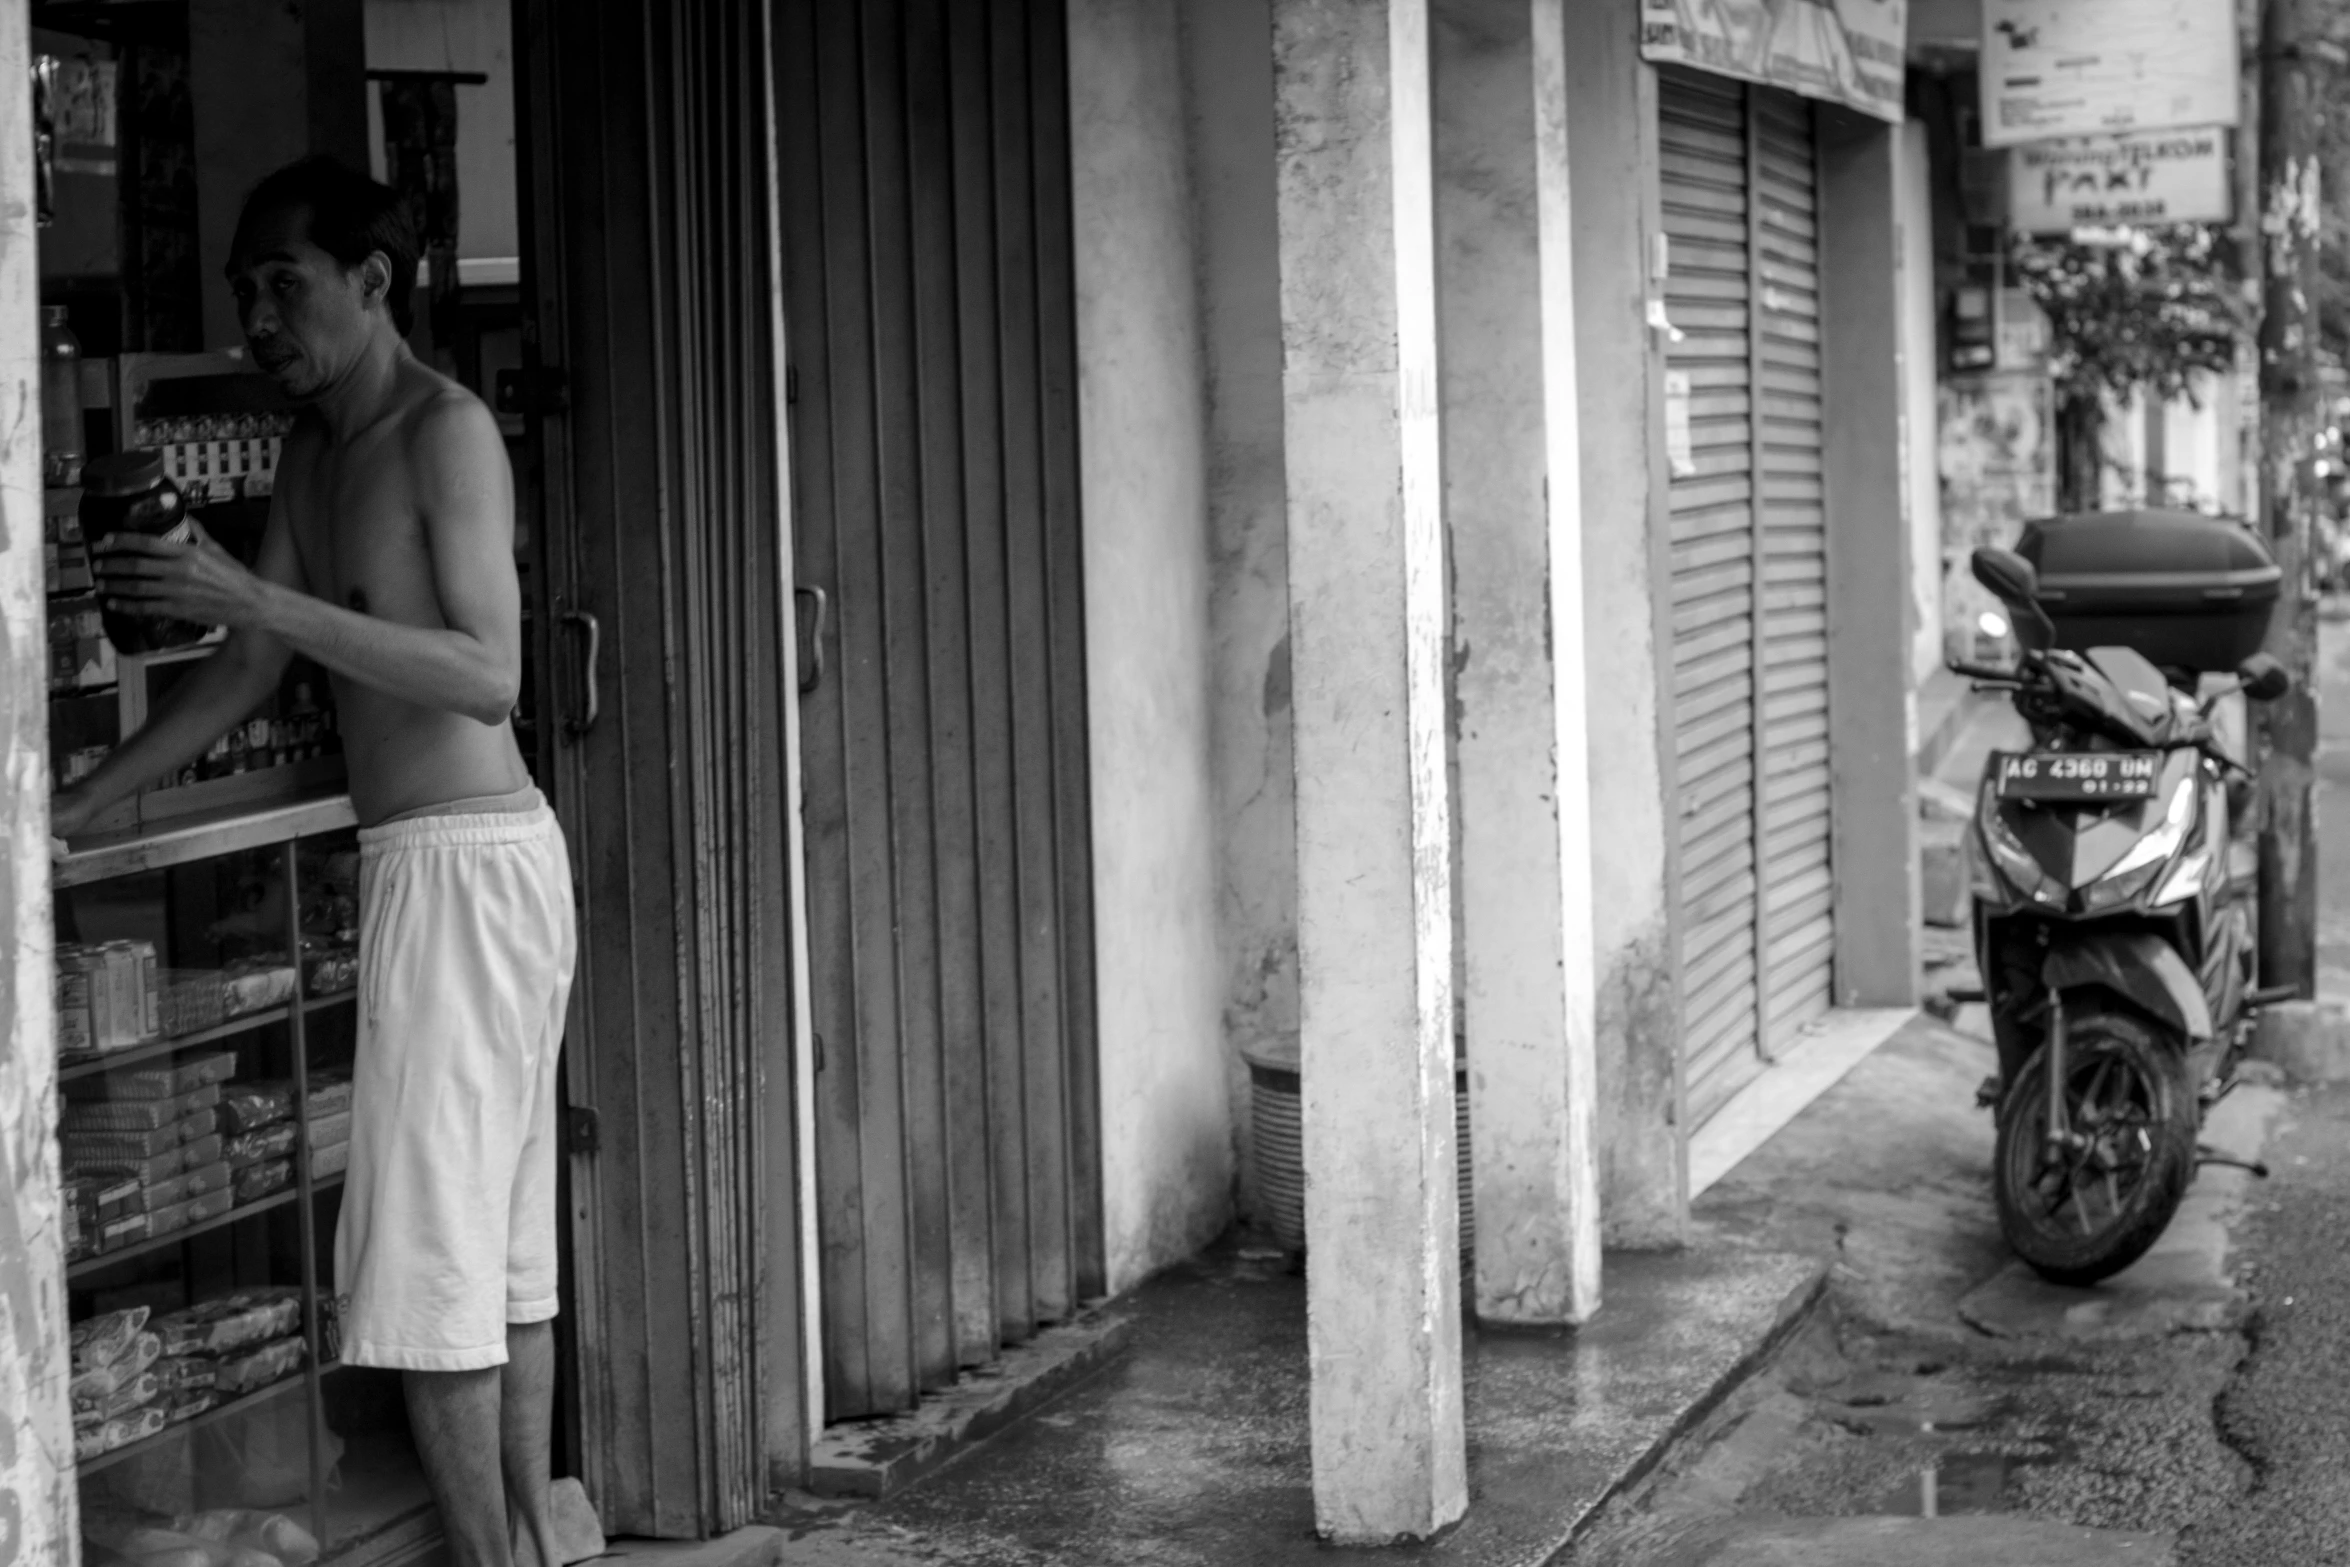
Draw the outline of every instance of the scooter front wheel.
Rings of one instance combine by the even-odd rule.
[[[2009,1087],[1999,1113],[1994,1182],[2002,1230],[2012,1248],[2043,1277],[2067,1285],[2087,1285],[2124,1269],[2148,1250],[2172,1218],[2195,1167],[2197,1107],[2187,1084],[2185,1050],[2159,1038],[2153,1027],[2130,1012],[2085,1008],[2069,1020],[2065,1041],[2064,1138],[2050,1136],[2049,1074],[2045,1050],[2036,1053]]]

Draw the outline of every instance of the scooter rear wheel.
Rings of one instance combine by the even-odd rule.
[[[2048,1139],[2048,1074],[2045,1051],[2036,1052],[2007,1090],[1999,1115],[1994,1184],[2002,1231],[2013,1249],[2042,1276],[2060,1284],[2087,1285],[2122,1270],[2145,1253],[2168,1225],[2194,1172],[2198,1106],[2186,1082],[2186,1050],[2158,1038],[2150,1024],[2127,1012],[2086,1008],[2069,1019],[2066,1035],[2066,1123],[2076,1141],[2059,1147]]]

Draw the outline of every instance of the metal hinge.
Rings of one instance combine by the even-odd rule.
[[[566,1138],[570,1152],[577,1154],[592,1155],[600,1151],[600,1118],[595,1108],[584,1106],[571,1106],[566,1109]]]

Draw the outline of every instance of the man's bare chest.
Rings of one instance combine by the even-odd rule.
[[[377,614],[412,623],[438,619],[425,530],[408,488],[394,475],[379,476],[319,474],[282,491],[309,586],[318,597],[360,613]]]

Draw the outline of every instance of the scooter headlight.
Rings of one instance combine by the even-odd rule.
[[[1999,876],[2023,896],[2036,902],[2054,904],[2061,901],[2063,889],[2054,882],[2000,814],[1996,797],[1986,785],[1978,808],[1979,835]]]
[[[2182,846],[2192,822],[2196,788],[2196,777],[2191,773],[2174,785],[2162,822],[2132,845],[2103,875],[2082,891],[2082,902],[2086,909],[2107,908],[2130,902],[2142,895]]]

